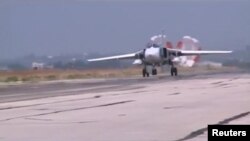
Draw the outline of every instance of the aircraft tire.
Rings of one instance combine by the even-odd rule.
[[[152,75],[157,75],[157,69],[153,69],[152,71]]]
[[[177,77],[178,73],[177,68],[174,68],[175,77],[176,75]]]
[[[177,68],[175,67],[171,67],[171,76],[177,76],[178,75]]]
[[[142,71],[143,78],[144,77],[146,77],[147,73],[145,67]]]

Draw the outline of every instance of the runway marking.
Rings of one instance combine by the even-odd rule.
[[[47,115],[56,114],[61,113],[74,111],[88,109],[93,108],[97,108],[111,106],[115,105],[128,103],[136,101],[134,100],[128,100],[126,101],[122,101],[111,103],[104,104],[95,106],[83,107],[75,108],[71,109],[61,110],[50,112],[37,114],[31,115],[22,116],[10,118],[0,120],[0,122],[13,120],[16,119],[24,118],[35,117]]]
[[[24,93],[18,93],[18,96],[23,96],[28,95],[34,93],[41,95],[43,94],[54,93],[52,94],[57,93],[69,93],[83,91],[93,90],[98,89],[102,89],[114,87],[116,87],[119,85],[107,85],[105,86],[98,86],[87,88],[74,88],[63,90],[55,90],[42,92],[38,92]],[[12,93],[14,94],[2,95],[0,95],[0,98],[10,97],[12,96],[16,96],[16,93]]]
[[[101,98],[103,96],[99,95],[95,95],[97,96],[94,96],[94,98]]]
[[[47,108],[41,108],[37,109],[33,109],[36,110],[43,111],[50,110]]]
[[[174,106],[170,107],[165,107],[162,109],[171,109],[182,108],[184,106]]]
[[[54,121],[51,119],[44,119],[32,118],[23,118],[27,120],[31,120],[44,121]]]
[[[168,95],[180,95],[182,93],[178,92],[176,92],[174,93]]]
[[[203,134],[207,131],[207,127],[203,127],[205,128],[202,128],[192,132],[183,138],[176,140],[177,141],[183,141],[195,138],[196,137]],[[246,112],[245,112],[234,116],[223,120],[218,122],[217,124],[221,125],[222,124],[227,124],[232,121],[235,120],[242,118],[250,114],[250,111]]]
[[[32,105],[18,106],[12,106],[8,107],[0,108],[0,110],[8,110],[18,108],[22,108],[34,106],[39,106],[44,104],[32,104]]]
[[[84,100],[95,99],[103,97],[103,95],[94,95],[96,96],[92,96],[87,98],[83,98],[79,99],[80,98],[68,100],[64,100],[52,102],[42,103],[37,104],[33,104],[21,106],[15,106],[3,107],[1,108],[0,106],[0,111],[3,110],[8,110],[12,109],[21,108],[31,107],[44,105],[53,104],[68,102],[79,101]],[[137,87],[132,87],[132,89],[137,89],[144,88],[142,85],[141,87],[139,86]],[[113,91],[117,91],[119,90],[118,86],[116,89],[116,86],[113,90]],[[110,94],[110,96],[120,95],[124,95],[122,94]],[[127,94],[131,94],[133,93],[129,93]],[[125,89],[128,90],[130,89]],[[106,96],[108,96],[107,94]]]
[[[115,90],[118,91],[122,91],[135,90],[139,89],[146,88],[145,86],[127,86],[126,88],[122,87],[122,88]]]
[[[131,92],[132,93],[143,93],[148,92],[150,91],[143,90],[139,91]]]
[[[78,101],[92,99],[97,97],[90,97],[88,98],[74,99],[68,100],[64,100],[53,102],[46,102],[37,104],[33,104],[21,106],[12,106],[8,107],[0,108],[0,110],[8,110],[12,109],[21,108],[31,107],[44,105],[53,104],[61,103],[68,102]]]
[[[72,122],[55,122],[54,120],[50,119],[46,119],[32,118],[23,118],[27,120],[40,121],[45,121],[41,124],[47,124],[45,123],[54,124],[72,124],[70,123],[79,124],[93,123],[98,121],[86,121]]]
[[[126,114],[120,114],[117,116],[121,117],[126,116]]]
[[[22,95],[20,98],[20,95],[14,95],[9,97],[7,96],[3,99],[2,98],[1,96],[0,98],[0,103],[4,103],[20,101],[24,101],[36,99],[41,99],[53,97],[63,96],[74,95],[90,94],[94,93],[91,91],[94,91],[96,93],[100,93],[106,91],[112,91],[110,90],[114,91],[118,91],[118,90],[120,86],[112,86],[105,88],[101,88],[91,89],[84,91],[80,91],[64,93],[51,93],[49,92],[43,95],[38,94],[34,95],[36,94],[31,95],[33,94]],[[15,100],[12,99],[15,98],[19,98]],[[4,100],[5,101],[1,101],[1,99],[3,100]]]
[[[225,81],[219,81],[211,83],[212,84],[220,84],[224,82]]]
[[[83,124],[96,122],[98,121],[82,121],[80,122],[72,122],[74,123]]]
[[[76,81],[76,83],[73,79],[72,82],[68,83],[60,82],[61,81],[51,83],[47,83],[43,84],[42,83],[34,84],[27,84],[19,85],[11,87],[0,89],[3,93],[0,94],[0,103],[5,103],[9,102],[29,100],[34,99],[38,99],[52,97],[68,95],[77,95],[81,93],[79,92],[89,93],[95,91],[96,93],[101,92],[103,92],[103,90],[111,90],[113,91],[118,90],[122,90],[122,87],[127,86],[125,87],[130,86],[134,84],[150,84],[153,82],[161,83],[165,83],[167,81],[171,82],[176,81],[174,82],[181,80],[188,80],[191,78],[195,80],[203,79],[218,78],[227,79],[226,81],[238,79],[242,77],[236,77],[228,79],[227,75],[231,75],[236,73],[221,74],[223,73],[210,73],[212,74],[188,75],[182,75],[174,78],[168,75],[163,75],[158,77],[142,78],[138,77],[134,78],[126,78],[106,79],[102,79],[102,81],[96,80],[86,80]],[[95,87],[102,86],[104,85],[108,86],[106,87],[108,88],[93,88]],[[71,89],[73,84],[76,89]],[[112,87],[108,87],[111,86],[114,85],[118,88]],[[71,86],[69,87],[63,87],[67,85]],[[244,78],[245,79],[249,77],[248,76],[242,78]],[[91,81],[91,83],[87,83],[87,81]],[[7,91],[10,89],[12,91]],[[130,90],[132,89],[128,89],[126,90]],[[84,88],[81,87],[84,86]],[[177,86],[176,89],[178,89]],[[43,89],[44,87],[45,91]]]

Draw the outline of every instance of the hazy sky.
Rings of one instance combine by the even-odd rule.
[[[136,51],[144,48],[146,43],[152,35],[160,34],[164,29],[169,41],[176,42],[185,35],[189,35],[199,39],[204,49],[233,49],[242,48],[250,43],[250,1],[244,0],[187,0],[171,0],[161,1],[137,0],[120,0],[116,1],[108,0],[96,0],[92,1],[82,0],[0,0],[0,58],[6,58],[22,56],[33,53],[40,55],[56,55],[69,53],[100,52],[109,53],[119,52],[126,53]]]

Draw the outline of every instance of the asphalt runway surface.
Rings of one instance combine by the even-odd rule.
[[[0,141],[53,141],[57,140],[64,141],[160,141],[173,141],[192,140],[203,141],[207,140],[207,124],[250,124],[250,74],[243,73],[213,74],[190,75],[174,77],[162,75],[149,78],[131,77],[131,78],[74,80],[15,85],[0,85]]]

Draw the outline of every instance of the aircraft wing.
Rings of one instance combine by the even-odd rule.
[[[223,51],[217,50],[213,51],[203,50],[186,50],[172,49],[168,49],[169,52],[176,56],[186,56],[201,55],[216,54],[228,54],[233,52],[231,51]]]
[[[131,53],[129,54],[120,55],[105,57],[102,58],[88,59],[89,62],[99,61],[112,60],[127,59],[136,59],[136,57],[137,53]]]

